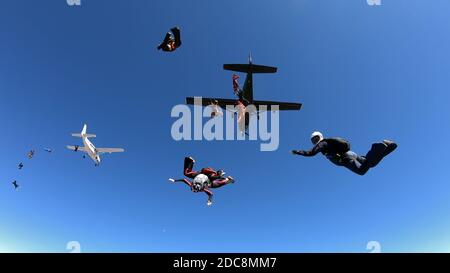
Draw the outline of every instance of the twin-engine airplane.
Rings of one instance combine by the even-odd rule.
[[[79,145],[73,146],[67,146],[67,148],[75,152],[80,151],[87,153],[90,157],[95,163],[95,167],[99,165],[101,160],[99,155],[105,153],[124,152],[124,149],[120,148],[96,148],[91,142],[88,138],[90,137],[95,139],[96,135],[94,134],[87,134],[87,126],[85,123],[82,130],[81,133],[72,133],[71,135],[75,137],[79,137],[82,138],[83,143],[83,147],[77,146]]]

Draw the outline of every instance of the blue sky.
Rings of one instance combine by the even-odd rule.
[[[443,0],[382,0],[382,6],[368,6],[365,0],[219,1],[154,1],[82,0],[81,7],[69,7],[64,0],[45,1],[3,0],[0,13],[0,115],[2,148],[0,162],[0,252],[66,252],[67,241],[79,241],[83,252],[366,252],[367,241],[379,241],[383,252],[450,252],[450,177],[448,173],[449,130],[450,38],[448,16],[450,2]],[[255,63],[278,66],[278,74],[254,75],[255,99],[303,102],[302,111],[281,113],[279,150],[272,152],[259,152],[259,142],[215,141],[174,141],[170,136],[172,106],[183,103],[185,96],[232,97],[231,72],[222,70],[222,63],[244,63],[250,50]],[[326,136],[341,136],[351,140],[353,151],[364,154],[373,142],[389,137],[399,143],[399,149],[363,177],[334,166],[323,157],[307,158],[290,156],[290,149],[310,148],[309,134],[320,129]],[[197,159],[196,167],[210,166],[224,169],[238,181],[234,184],[215,190],[215,204],[207,208],[204,194],[192,194],[186,186],[167,183],[168,177],[182,177],[183,159],[188,154]],[[99,147],[125,147],[126,153],[103,156],[102,166],[95,168],[93,162],[65,149],[65,145],[78,143],[69,133],[80,131],[83,123],[88,123],[88,131],[99,136],[92,141]],[[183,46],[171,55],[154,49],[169,28],[176,25],[182,28]],[[34,147],[37,151],[35,158],[28,160],[25,153]],[[15,192],[10,184],[16,178],[22,186]],[[26,167],[20,172],[16,166],[22,160]],[[45,147],[54,148],[52,155],[42,151]]]

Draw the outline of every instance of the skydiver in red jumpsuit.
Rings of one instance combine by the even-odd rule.
[[[192,181],[185,179],[168,179],[172,182],[183,182],[190,187],[192,192],[205,192],[208,196],[207,206],[212,205],[212,198],[213,194],[210,188],[218,188],[230,183],[234,183],[234,179],[230,176],[224,178],[225,172],[222,170],[215,170],[209,167],[203,168],[199,171],[194,171],[193,168],[195,161],[192,157],[185,157],[184,164],[184,169],[183,171],[185,176],[192,179]]]

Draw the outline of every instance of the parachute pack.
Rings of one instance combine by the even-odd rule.
[[[349,151],[350,151],[350,143],[346,140],[342,138],[336,137],[331,138],[323,139],[329,144],[330,152],[331,152],[339,154],[343,154]]]

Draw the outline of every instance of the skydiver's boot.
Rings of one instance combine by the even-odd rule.
[[[175,27],[171,29],[172,34],[173,32],[175,42],[175,46],[176,48],[180,47],[182,43],[181,40],[180,29],[177,27]]]
[[[186,169],[191,170],[193,169],[193,164],[194,166],[195,160],[191,157],[185,157],[184,162],[184,172]]]
[[[387,145],[387,148],[385,149],[383,157],[387,156],[388,155],[396,149],[398,145],[394,142],[390,140],[383,140],[383,143]]]
[[[387,148],[387,145],[384,143],[373,143],[372,146],[371,150],[366,154],[365,159],[366,157],[366,161],[365,163],[371,168],[375,167],[383,158],[384,156],[384,154]]]

